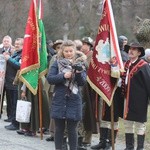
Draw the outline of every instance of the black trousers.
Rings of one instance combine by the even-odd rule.
[[[70,119],[67,120],[65,119],[54,119],[55,123],[55,148],[58,149],[62,149],[62,145],[64,134],[65,127],[67,124],[67,129],[69,144],[70,150],[77,150],[78,136],[77,128],[78,122],[79,121],[75,121]]]
[[[19,124],[16,120],[16,108],[18,97],[18,90],[7,89],[6,87],[6,94],[7,108],[7,114],[8,118],[12,119],[12,124],[18,127],[19,125]]]

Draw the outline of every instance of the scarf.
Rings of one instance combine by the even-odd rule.
[[[63,58],[61,58],[57,60],[59,71],[59,73],[65,73],[69,71],[73,71],[72,67],[72,63],[69,59]],[[67,95],[70,95],[72,91],[73,94],[77,94],[78,92],[78,87],[76,82],[75,81],[75,74],[73,73],[72,77],[70,79],[66,79],[65,86],[68,87]]]

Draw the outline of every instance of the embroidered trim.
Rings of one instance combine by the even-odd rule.
[[[140,68],[146,64],[148,63],[143,60],[139,60],[139,62],[134,66],[133,67],[130,71],[129,74],[128,82],[126,95],[125,100],[124,114],[124,118],[125,120],[129,111],[128,105],[129,103],[129,95],[130,85],[130,81],[133,76],[139,69]]]

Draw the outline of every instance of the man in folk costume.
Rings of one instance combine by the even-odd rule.
[[[136,126],[137,134],[137,150],[144,150],[145,131],[146,129],[145,123],[147,120],[148,100],[150,96],[150,90],[149,86],[150,80],[150,68],[149,64],[142,59],[140,59],[145,53],[144,48],[138,43],[134,42],[129,45],[125,45],[125,49],[124,50],[128,53],[129,57],[129,62],[128,60],[125,64],[125,71],[123,75],[122,76],[122,86],[121,84],[122,89],[122,93],[124,96],[125,103],[124,104],[124,118],[125,132],[126,146],[125,150],[134,150],[134,130]]]
[[[99,142],[98,144],[91,146],[91,149],[97,150],[101,149],[110,150],[112,145],[111,128],[112,128],[111,123],[111,107],[107,105],[105,101],[103,101],[102,100],[100,109],[100,113],[99,115],[101,119],[100,120],[100,124],[99,129],[100,133]],[[118,89],[116,89],[113,97],[113,101],[112,102],[114,107],[114,111],[113,115],[114,119],[113,118],[114,122],[114,142],[116,142],[116,139],[119,128],[119,117],[123,118],[123,113],[124,99],[122,95],[121,94],[121,88],[119,83],[117,88]],[[124,50],[124,46],[127,44],[128,40],[126,36],[122,35],[118,37],[118,41],[121,54],[121,55],[123,62],[127,62],[125,61],[129,60],[128,55]]]

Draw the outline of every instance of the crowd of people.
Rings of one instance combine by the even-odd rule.
[[[88,37],[84,37],[81,39],[62,41],[64,40],[59,39],[54,42],[50,40],[47,41],[48,65],[48,72],[46,76],[42,78],[42,114],[43,118],[42,123],[43,127],[42,130],[40,129],[39,116],[39,95],[33,95],[31,91],[19,80],[16,83],[16,77],[18,80],[18,73],[21,63],[21,54],[23,46],[23,38],[17,38],[13,45],[11,37],[7,35],[4,37],[0,46],[0,53],[4,58],[6,62],[6,68],[3,92],[1,95],[1,115],[3,115],[3,101],[6,100],[7,107],[6,108],[7,117],[4,121],[11,123],[4,127],[8,130],[13,130],[17,132],[17,134],[28,136],[36,136],[37,133],[42,132],[50,135],[45,141],[50,141],[55,143],[55,150],[67,150],[69,145],[69,150],[85,150],[89,147],[92,149],[98,150],[102,149],[107,150],[111,149],[113,142],[116,142],[116,139],[119,128],[119,117],[123,118],[125,130],[125,143],[126,147],[125,150],[134,150],[135,146],[134,142],[135,130],[137,135],[137,150],[144,150],[144,145],[146,128],[145,123],[147,120],[147,115],[150,93],[149,82],[150,84],[150,49],[146,49],[137,42],[128,43],[128,38],[122,35],[118,37],[119,45],[122,58],[124,64],[125,72],[121,74],[113,99],[114,111],[114,127],[112,130],[111,121],[111,109],[99,95],[98,98],[96,93],[90,86],[86,79],[89,65],[93,54],[94,42],[92,38]],[[31,110],[30,123],[20,123],[16,121],[16,107],[18,99],[25,99],[31,102],[32,106]],[[93,134],[100,134],[99,143],[95,145],[91,145]],[[100,117],[97,119],[95,114],[96,106],[99,105],[98,115]],[[111,131],[114,130],[114,140],[112,140]]]

